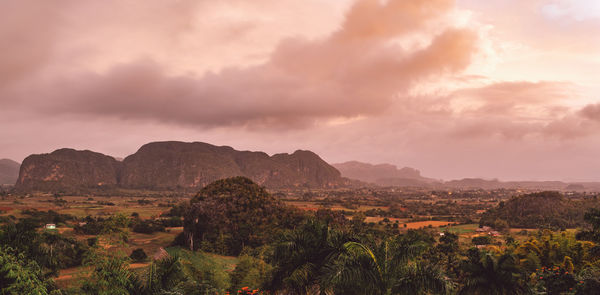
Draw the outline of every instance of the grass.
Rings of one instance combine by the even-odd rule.
[[[224,256],[210,253],[206,253],[201,251],[192,252],[188,250],[184,249],[180,247],[170,247],[165,250],[171,255],[179,255],[181,258],[190,262],[196,266],[207,266],[218,271],[232,271],[238,263],[238,258],[231,256]]]
[[[365,219],[365,222],[369,223],[370,222],[374,222],[376,223],[380,221],[382,221],[387,217],[368,217],[368,215]],[[406,218],[398,218],[388,217],[388,221],[389,219],[390,223],[395,223],[397,220],[400,225],[404,224],[407,220]]]
[[[480,226],[477,224],[465,224],[463,225],[456,225],[450,226],[440,227],[440,231],[448,231],[457,234],[461,234],[473,232]]]
[[[183,249],[179,247],[172,247],[165,250],[171,255],[179,255],[185,269],[194,274],[198,278],[211,281],[211,285],[212,285],[222,292],[231,287],[231,280],[228,273],[234,270],[238,261],[237,257],[224,256],[205,253],[201,251],[194,252]]]
[[[92,197],[84,196],[64,196],[60,198],[66,201],[66,204],[60,206],[54,203],[54,198],[46,195],[42,195],[23,198],[21,197],[10,197],[0,200],[0,215],[14,215],[17,217],[23,217],[21,211],[28,209],[35,209],[42,211],[53,210],[65,214],[70,214],[80,218],[88,216],[109,215],[119,213],[130,215],[134,212],[137,212],[141,218],[149,218],[153,216],[157,216],[169,209],[169,207],[159,206],[168,203],[163,199],[152,197],[100,197],[96,196]],[[149,200],[150,204],[139,204],[137,201],[142,199]],[[110,202],[115,204],[113,206],[100,204],[97,202]],[[180,201],[185,199],[176,199]]]

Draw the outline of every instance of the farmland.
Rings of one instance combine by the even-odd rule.
[[[352,233],[369,247],[378,247],[396,237],[417,235],[431,243],[430,253],[422,254],[439,265],[458,258],[475,245],[481,251],[505,251],[535,241],[560,237],[551,234],[561,229],[520,228],[508,226],[508,222],[492,221],[494,226],[480,227],[480,220],[489,220],[495,211],[519,200],[514,198],[528,192],[506,190],[496,191],[473,190],[469,191],[433,191],[405,188],[363,188],[352,190],[289,190],[264,192],[258,200],[241,200],[233,208],[207,201],[197,212],[219,231],[205,231],[205,235],[213,238],[194,241],[194,251],[189,250],[190,245],[181,239],[186,237],[183,221],[193,195],[127,194],[122,196],[116,195],[5,194],[0,201],[0,221],[6,226],[30,220],[38,224],[34,231],[44,239],[51,237],[63,239],[79,252],[74,253],[74,258],[62,264],[45,266],[57,287],[67,294],[74,294],[89,287],[89,282],[98,282],[98,266],[117,258],[124,267],[123,271],[142,278],[148,275],[150,270],[168,262],[168,257],[176,257],[182,275],[207,285],[201,287],[219,294],[240,289],[246,285],[256,288],[271,288],[268,279],[276,272],[273,251],[277,252],[277,240],[287,238],[291,231],[309,232],[316,229],[301,221],[315,217],[333,229]],[[278,226],[272,227],[260,223],[253,227],[257,232],[247,235],[240,248],[235,245],[239,229],[246,222],[257,222],[253,211],[267,212],[276,211],[260,218],[271,218]],[[570,194],[569,206],[580,204],[596,204],[594,194]],[[560,234],[571,243],[580,230],[571,227]],[[240,206],[247,206],[253,202],[260,207],[243,211],[220,212]],[[453,257],[440,249],[451,242],[455,244]],[[203,210],[204,206],[216,206],[221,209]],[[45,224],[55,224],[55,229],[44,229]],[[178,288],[187,288],[183,281]],[[40,246],[45,247],[50,242],[43,242]],[[240,224],[230,223],[229,218]],[[447,271],[454,271],[448,265]]]

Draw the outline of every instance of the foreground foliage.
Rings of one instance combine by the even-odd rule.
[[[304,295],[333,294],[389,295],[396,294],[570,294],[597,294],[600,289],[600,210],[592,209],[581,215],[582,229],[559,232],[560,222],[540,230],[510,234],[507,229],[501,238],[486,232],[461,235],[439,229],[400,230],[383,219],[381,224],[367,223],[364,214],[356,214],[349,218],[337,211],[321,208],[315,212],[303,213],[286,206],[248,178],[236,177],[215,182],[202,189],[188,204],[179,204],[168,212],[169,218],[146,220],[121,214],[83,219],[74,226],[80,240],[68,238],[55,231],[40,228],[49,220],[65,223],[71,217],[53,212],[30,211],[21,220],[6,218],[0,228],[0,294],[93,294],[97,295],[120,294],[162,295],[169,294],[300,294]],[[180,216],[184,218],[184,233],[174,241],[175,247],[168,248],[160,255],[147,255],[142,248],[129,248],[128,254],[112,250],[126,244],[130,231],[146,233],[165,230],[165,226],[181,222]],[[63,268],[82,265],[86,272],[79,275],[79,284],[59,291],[51,280]],[[487,213],[481,221],[503,226],[514,211],[512,203],[506,203]],[[542,193],[527,197],[569,202],[557,194]],[[515,216],[515,222],[524,222],[528,208]],[[147,263],[146,267],[133,270],[129,264],[133,262]],[[544,215],[541,223],[552,225],[553,219]],[[97,234],[101,236],[85,240],[81,234]],[[522,199],[517,199],[514,204],[525,204]],[[567,218],[558,208],[559,217]],[[217,254],[234,255],[238,257],[225,257]]]

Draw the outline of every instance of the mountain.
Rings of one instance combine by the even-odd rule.
[[[600,182],[576,182],[570,183],[558,181],[500,181],[496,179],[489,180],[480,178],[467,178],[456,180],[444,181],[423,177],[417,169],[406,167],[399,169],[394,165],[388,164],[379,164],[375,165],[356,161],[350,161],[345,163],[331,164],[340,171],[343,177],[357,180],[382,186],[417,187],[436,189],[502,189],[558,190],[561,191],[600,191]]]
[[[462,189],[498,189],[502,188],[507,189],[520,189],[543,190],[560,190],[573,191],[578,190],[582,191],[587,189],[592,190],[598,190],[598,183],[567,183],[559,181],[510,181],[488,180],[477,178],[466,178],[459,180],[453,180],[445,182],[443,186],[447,188]]]
[[[483,179],[477,178],[465,178],[458,180],[452,180],[444,182],[444,187],[454,188],[461,189],[496,189],[504,187],[506,188],[507,184],[503,183],[496,179],[490,180]]]
[[[309,151],[297,151],[292,154],[278,154],[270,156],[263,152],[238,151],[228,146],[216,146],[200,142],[189,143],[179,142],[156,142],[144,145],[134,154],[127,157],[123,160],[123,167],[121,185],[128,188],[163,189],[188,188],[200,188],[216,180],[236,176],[245,176],[262,185],[272,188],[297,187],[331,187],[341,184],[343,180],[339,172],[314,153]]]
[[[29,155],[23,162],[21,166],[18,179],[16,183],[15,188],[22,191],[32,191],[71,192],[81,189],[108,187],[113,187],[117,186],[121,164],[113,158],[102,154],[86,150],[82,151],[64,148],[60,149],[48,154]]]
[[[0,185],[10,184],[11,185],[15,184],[17,180],[19,173],[19,169],[20,165],[19,163],[9,159],[0,159]]]
[[[420,171],[414,168],[406,167],[399,169],[395,165],[387,164],[379,164],[375,165],[356,161],[349,161],[349,162],[334,164],[332,165],[339,170],[344,177],[385,186],[427,186],[438,181],[421,176]]]
[[[63,149],[47,154],[28,156],[22,165],[16,188],[20,190],[57,191],[73,192],[79,189],[119,187],[123,188],[157,190],[196,190],[216,180],[236,176],[245,176],[260,184],[270,188],[310,187],[314,188],[337,187],[350,181],[341,177],[340,172],[328,164],[313,152],[299,150],[291,154],[278,154],[270,156],[262,152],[239,151],[227,146],[217,146],[200,142],[187,143],[170,141],[149,143],[143,146],[135,153],[127,157],[121,162],[102,154],[89,151],[77,151],[70,149]]]

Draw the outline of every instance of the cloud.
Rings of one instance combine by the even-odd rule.
[[[519,115],[526,116],[531,116],[532,113],[536,113],[536,117],[553,116],[555,111],[565,111],[559,107],[577,96],[576,87],[572,83],[553,81],[530,82],[526,81],[514,81],[512,82],[498,82],[480,87],[460,89],[452,93],[451,99],[466,104],[470,112],[487,115],[509,114],[514,117]]]
[[[516,81],[514,82],[499,82],[477,87],[459,89],[450,94],[447,99],[453,114],[447,119],[452,121],[453,126],[449,133],[452,137],[465,139],[478,138],[489,138],[498,137],[513,140],[524,140],[529,137],[568,139],[573,139],[590,135],[593,127],[588,120],[598,115],[597,105],[590,105],[580,110],[574,107],[569,106],[569,102],[578,100],[580,96],[577,86],[572,83],[556,81],[542,81],[538,82]]]
[[[579,111],[579,115],[580,115],[585,118],[591,120],[599,121],[600,123],[600,103],[596,103],[598,104],[590,104],[586,106]]]
[[[116,117],[124,119],[140,119],[203,127],[234,126],[287,128],[305,126],[333,119],[375,115],[384,111],[400,98],[405,97],[408,90],[421,80],[436,76],[459,72],[468,66],[477,44],[477,35],[469,29],[446,27],[435,33],[427,28],[451,11],[453,2],[445,0],[409,1],[391,0],[384,3],[377,0],[361,0],[349,9],[340,29],[323,38],[311,40],[299,37],[284,39],[275,49],[266,62],[255,66],[226,68],[220,71],[201,74],[170,74],[168,66],[149,58],[114,65],[102,73],[80,71],[73,73],[58,73],[52,78],[37,83],[33,94],[29,89],[23,99],[45,97],[33,107],[44,112]],[[414,34],[422,35],[429,43],[418,48],[406,49],[393,41]]]
[[[61,25],[60,20],[60,10],[58,6],[49,2],[36,3],[23,1],[3,1],[0,11],[0,88],[20,80],[43,67],[52,56],[57,28]],[[0,101],[6,98],[0,95]]]

